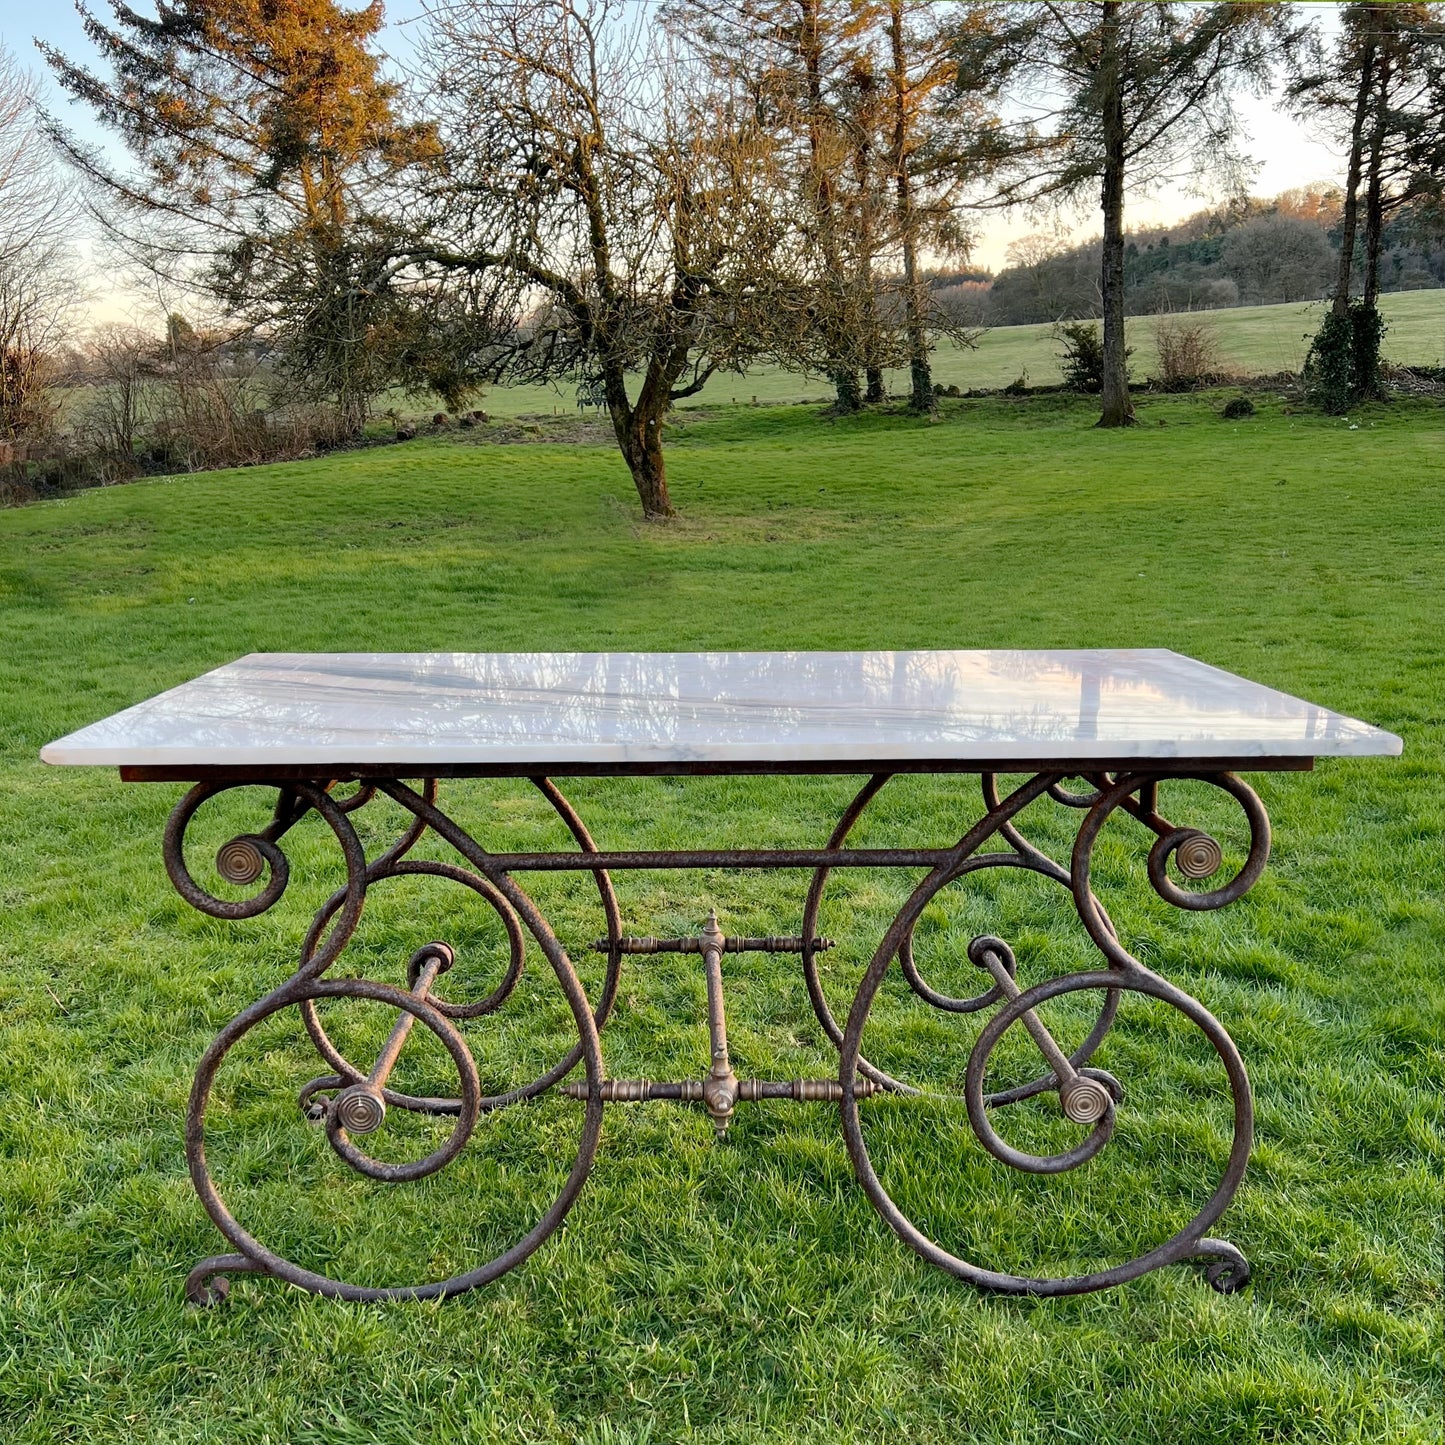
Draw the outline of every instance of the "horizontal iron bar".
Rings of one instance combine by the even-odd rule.
[[[875,867],[932,868],[954,856],[951,848],[919,849],[750,849],[635,851],[583,853],[546,852],[538,853],[498,853],[486,855],[489,868],[501,872],[630,870],[720,868],[757,868],[761,869]]]
[[[842,1085],[837,1079],[747,1080],[738,1081],[738,1102],[753,1102],[769,1099],[786,1099],[801,1102],[838,1102],[842,1097]],[[642,1102],[654,1100],[697,1102],[704,1100],[703,1083],[697,1080],[675,1081],[653,1081],[642,1079],[607,1079],[600,1084],[600,1096],[604,1102]],[[590,1088],[584,1081],[561,1085],[559,1092],[568,1097],[583,1100],[589,1098]],[[870,1080],[859,1076],[854,1086],[857,1097],[868,1097],[881,1090]]]
[[[702,953],[704,948],[702,939],[695,937],[658,939],[649,937],[639,938],[623,937],[616,942],[617,951],[625,955],[648,955],[662,953]],[[721,951],[725,953],[757,952],[772,953],[803,953],[806,941],[800,936],[734,937],[725,937]],[[614,945],[607,938],[600,938],[591,945],[592,951],[605,954],[611,952]],[[835,947],[835,941],[827,938],[813,939],[813,951],[826,951]]]

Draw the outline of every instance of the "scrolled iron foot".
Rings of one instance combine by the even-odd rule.
[[[1216,1292],[1226,1295],[1237,1293],[1249,1284],[1252,1273],[1251,1266],[1242,1252],[1228,1241],[1210,1238],[1203,1238],[1198,1241],[1193,1253],[1184,1262],[1204,1264],[1205,1279]]]
[[[184,1294],[188,1304],[200,1309],[211,1308],[226,1302],[230,1291],[230,1279],[223,1271],[234,1273],[266,1273],[264,1266],[243,1254],[227,1254],[208,1257],[200,1261],[187,1276],[184,1286]]]

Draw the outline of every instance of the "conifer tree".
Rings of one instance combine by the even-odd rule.
[[[874,293],[874,264],[885,243],[883,171],[878,161],[886,95],[870,45],[880,7],[878,0],[671,0],[664,14],[683,43],[704,58],[720,88],[747,99],[774,152],[779,189],[768,200],[798,238],[793,267],[799,282],[796,304],[783,310],[770,338],[776,358],[784,365],[823,372],[834,386],[837,411],[857,411],[869,393],[881,400],[883,365],[892,361]]]
[[[52,119],[49,127],[65,154],[95,185],[98,212],[110,233],[136,257],[206,291],[227,311],[278,347],[278,359],[303,391],[335,401],[353,431],[360,429],[372,393],[387,382],[388,293],[396,274],[388,259],[381,201],[406,168],[424,162],[435,152],[430,130],[401,119],[398,87],[382,77],[374,39],[384,20],[381,0],[355,11],[329,0],[159,0],[154,19],[114,0],[107,19],[81,4],[85,32],[100,53],[104,70],[91,70],[50,45],[40,45],[60,88],[86,105],[129,154],[130,166],[118,167]]]
[[[1383,396],[1379,347],[1386,328],[1377,306],[1384,231],[1388,218],[1411,202],[1427,210],[1436,193],[1429,166],[1421,164],[1439,133],[1440,115],[1435,78],[1445,66],[1445,6],[1421,3],[1352,3],[1342,7],[1340,31],[1329,46],[1318,35],[1299,55],[1287,94],[1298,111],[1323,126],[1348,150],[1347,172],[1342,211],[1342,235],[1331,309],[1312,345],[1306,373],[1313,393],[1328,411],[1342,412],[1362,399]]]
[[[1279,56],[1294,42],[1286,5],[1274,2],[1182,4],[1145,0],[1046,0],[1042,3],[999,5],[1000,29],[983,43],[1006,69],[1034,114],[1012,145],[1013,173],[1000,194],[1009,203],[1036,203],[1051,198],[1071,198],[1098,186],[1103,233],[1100,285],[1104,349],[1101,427],[1127,426],[1135,420],[1128,387],[1124,318],[1124,219],[1127,192],[1178,173],[1184,165],[1230,177],[1239,164],[1232,97],[1242,85],[1262,83]],[[980,44],[966,34],[960,38],[960,74],[968,75]]]

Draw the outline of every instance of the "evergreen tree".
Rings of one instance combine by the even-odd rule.
[[[929,335],[936,323],[920,261],[925,250],[944,258],[957,258],[967,253],[969,236],[960,219],[960,194],[990,168],[989,140],[995,126],[996,81],[988,67],[961,74],[954,38],[958,28],[967,29],[974,54],[993,40],[992,8],[983,4],[964,7],[941,6],[926,0],[887,0],[883,23],[887,45],[890,108],[889,169],[895,196],[896,232],[902,272],[902,293],[910,383],[910,407],[928,412],[934,408]]]
[[[878,154],[887,101],[872,48],[879,0],[672,0],[664,13],[682,43],[702,56],[722,89],[745,100],[773,150],[778,192],[768,199],[797,239],[790,266],[798,282],[793,304],[780,313],[769,342],[779,363],[825,374],[833,385],[838,411],[856,411],[868,395],[881,399],[883,366],[895,359],[878,310],[873,269],[885,243],[883,172]]]
[[[1277,56],[1297,39],[1287,22],[1288,6],[1273,2],[1181,4],[1144,0],[1080,0],[1074,2],[997,5],[1001,28],[982,43],[999,53],[992,63],[1004,67],[1016,87],[1033,102],[1034,118],[1011,138],[1012,175],[999,194],[1007,203],[1036,203],[1050,198],[1067,199],[1098,186],[1103,225],[1100,284],[1104,347],[1101,427],[1126,426],[1135,420],[1128,388],[1124,322],[1125,194],[1176,173],[1185,161],[1231,180],[1239,164],[1232,97],[1241,85],[1262,83]],[[978,57],[979,42],[964,34],[959,45],[964,57]]]
[[[1427,157],[1439,133],[1439,103],[1435,84],[1445,43],[1445,6],[1419,3],[1354,3],[1343,6],[1339,34],[1329,47],[1318,38],[1301,54],[1288,93],[1297,110],[1326,124],[1349,148],[1340,247],[1331,311],[1312,345],[1306,371],[1314,396],[1326,409],[1340,414],[1362,399],[1383,397],[1379,348],[1386,327],[1377,307],[1383,239],[1389,217],[1407,204],[1434,196]],[[1353,296],[1357,270],[1361,274],[1358,299]]]
[[[303,391],[334,400],[355,432],[364,421],[370,396],[387,382],[389,288],[396,274],[388,262],[380,203],[401,172],[435,152],[429,128],[401,120],[398,87],[382,78],[372,42],[384,19],[381,0],[353,12],[332,0],[160,0],[155,19],[113,0],[108,22],[81,5],[86,33],[101,55],[107,74],[92,71],[48,45],[40,46],[61,89],[86,104],[129,153],[132,166],[121,170],[52,120],[51,131],[73,163],[100,187],[102,217],[113,236],[158,270],[182,269],[179,279],[202,287],[228,311],[277,345],[280,362]]]

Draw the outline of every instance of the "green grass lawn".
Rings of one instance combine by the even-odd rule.
[[[1324,302],[1222,309],[1198,314],[1216,335],[1225,369],[1244,375],[1270,375],[1285,371],[1298,372],[1325,310]],[[1001,389],[1025,373],[1031,386],[1060,384],[1059,347],[1048,325],[995,327],[983,334],[975,350],[965,350],[943,340],[932,358],[935,381],[964,389]],[[1431,367],[1445,364],[1445,289],[1385,294],[1379,304],[1389,326],[1382,348],[1386,357],[1395,363]],[[755,395],[760,404],[827,398],[828,383],[770,367],[757,367],[744,376],[717,375],[708,382],[694,405],[749,404]],[[491,389],[479,403],[496,416],[575,411],[575,388],[509,387]],[[1130,317],[1126,326],[1128,343],[1134,350],[1130,371],[1137,380],[1158,373],[1154,317]],[[886,376],[891,394],[906,396],[909,383],[906,371],[889,371]],[[397,403],[406,414],[425,410],[424,405],[403,400]]]
[[[676,524],[645,527],[621,463],[608,448],[417,443],[288,465],[139,483],[0,513],[0,1160],[0,1439],[10,1442],[762,1441],[1429,1442],[1441,1432],[1441,1178],[1445,1155],[1445,908],[1441,891],[1445,742],[1445,408],[1413,401],[1329,421],[1267,403],[1251,422],[1221,422],[1215,397],[1152,399],[1132,432],[1093,431],[1093,403],[1053,397],[951,405],[939,426],[881,414],[830,424],[808,408],[716,408],[670,434]],[[180,789],[40,766],[44,741],[250,650],[1168,646],[1401,732],[1406,754],[1257,779],[1276,828],[1273,867],[1246,900],[1216,915],[1174,914],[1146,886],[1147,834],[1120,822],[1101,851],[1096,885],[1130,948],[1209,1006],[1240,1043],[1256,1087],[1259,1140],[1248,1180],[1217,1229],[1252,1258],[1252,1288],[1226,1299],[1179,1267],[1098,1296],[1052,1301],[985,1297],[924,1265],[893,1236],[856,1187],[831,1108],[746,1105],[721,1146],[702,1112],[662,1104],[609,1109],[597,1165],[563,1232],[502,1282],[441,1307],[339,1305],[242,1275],[226,1307],[199,1313],[181,1304],[184,1272],[223,1244],[190,1190],[180,1130],[194,1060],[229,1017],[290,973],[305,923],[340,871],[315,819],[288,837],[293,883],[275,910],[246,924],[204,919],[175,896],[160,865],[160,832]],[[1002,1268],[1060,1270],[1136,1253],[1197,1209],[1224,1151],[1222,1083],[1189,1031],[1147,1005],[1128,1009],[1098,1057],[1131,1091],[1115,1141],[1094,1163],[1060,1180],[1027,1179],[985,1159],[953,1105],[878,1102],[866,1125],[882,1179],[935,1238]],[[569,1162],[578,1108],[555,1097],[484,1123],[461,1161],[424,1184],[389,1188],[353,1179],[294,1109],[295,1088],[320,1069],[282,1016],[239,1049],[219,1088],[212,1162],[240,1218],[283,1253],[370,1284],[439,1276],[479,1261],[535,1218]],[[851,779],[579,781],[567,787],[604,847],[819,842],[855,786]],[[1090,962],[1077,921],[1048,885],[1014,881],[948,890],[920,926],[920,962],[938,988],[969,985],[961,945],[976,931],[1009,937],[1031,981]],[[476,998],[496,980],[498,931],[490,915],[427,884],[378,886],[349,956],[351,967],[398,982],[411,949],[439,935],[461,947],[450,994]],[[697,960],[665,955],[630,968],[603,1049],[617,1075],[700,1077],[707,1043]],[[806,878],[717,873],[620,877],[629,932],[694,931],[712,903],[730,931],[796,931]],[[830,1057],[788,959],[728,956],[729,1012],[739,1073],[823,1073]],[[522,1077],[563,1047],[559,1001],[536,955],[511,1003],[469,1030],[485,1080]],[[866,1044],[887,1068],[956,1083],[980,1020],[933,1015],[892,982]],[[835,879],[824,906],[829,986],[839,1008],[911,880],[882,871]],[[856,840],[950,842],[975,814],[967,779],[890,784]],[[453,809],[491,847],[562,846],[562,833],[524,784],[453,784]],[[538,878],[534,893],[594,986],[599,911],[588,879]],[[264,817],[261,794],[234,795],[198,822],[198,853]],[[1193,784],[1165,788],[1164,809],[1237,840],[1237,821]],[[327,1016],[358,1057],[386,1030],[381,1010],[359,1006]],[[447,1089],[441,1060],[418,1041],[399,1084]],[[383,1147],[421,1152],[437,1127],[391,1115]],[[1078,820],[1050,803],[1033,830],[1057,855]],[[377,805],[356,816],[372,848],[399,820]],[[1019,1141],[1052,1127],[1020,1110]]]

